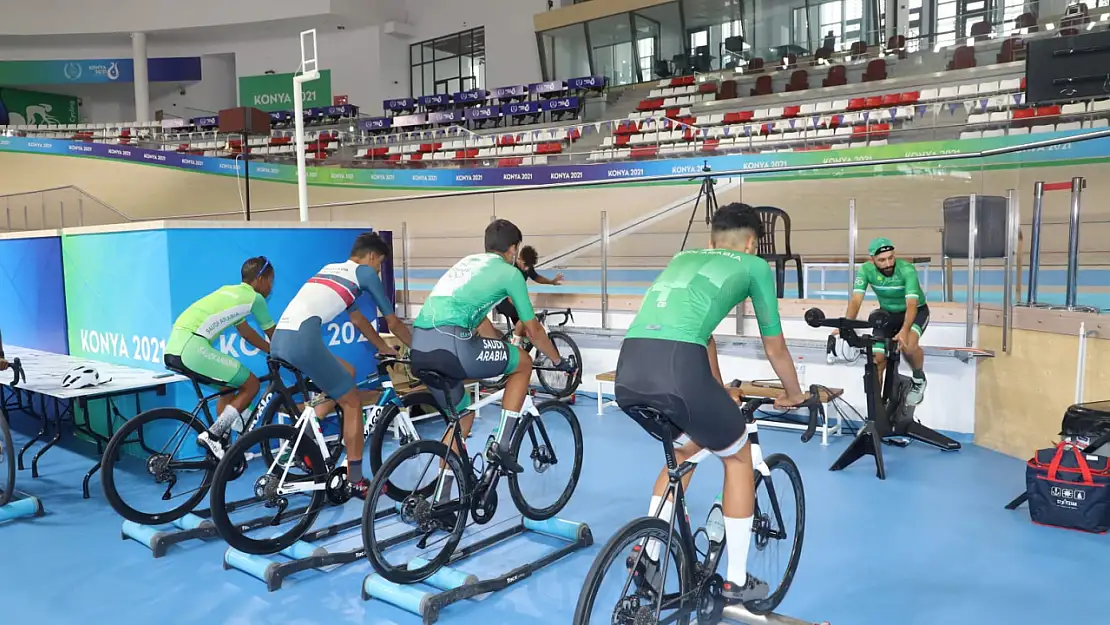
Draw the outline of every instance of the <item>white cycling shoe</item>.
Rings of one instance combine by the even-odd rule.
[[[927,382],[925,378],[911,377],[912,385],[906,396],[906,404],[911,407],[919,405],[923,400],[924,392],[927,386]]]
[[[196,440],[198,445],[202,445],[211,451],[218,460],[222,460],[225,452],[223,441],[224,440],[214,437],[210,432],[206,431],[199,434]]]

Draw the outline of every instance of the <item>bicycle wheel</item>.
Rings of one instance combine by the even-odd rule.
[[[285,425],[270,425],[251,431],[240,438],[227,452],[217,467],[212,481],[210,502],[211,518],[221,538],[234,548],[245,553],[262,555],[276,553],[296,542],[310,529],[324,502],[325,492],[322,486],[327,483],[329,471],[319,449],[308,436],[298,444],[298,428]],[[228,504],[251,494],[259,500],[255,503],[236,508],[235,512],[264,509],[275,513],[263,527],[263,535],[259,537],[247,535],[245,526],[230,517]],[[288,451],[281,462],[269,463],[260,458],[247,462],[247,454],[254,446],[279,450],[285,444]],[[277,487],[297,483],[309,483],[322,487],[293,494],[282,495],[277,492]]]
[[[371,485],[363,511],[362,530],[363,541],[367,556],[375,571],[387,580],[399,584],[412,584],[428,578],[446,564],[461,540],[470,508],[472,484],[460,458],[439,441],[423,440],[405,446],[389,457]],[[375,522],[375,513],[382,507],[386,482],[396,483],[411,493],[400,503],[398,515]],[[449,467],[456,477],[450,493],[446,493],[437,501],[434,494],[444,467]],[[410,564],[417,555],[426,561],[425,565],[411,568]],[[385,507],[394,507],[392,500],[388,500]]]
[[[556,349],[562,358],[573,357],[578,369],[572,374],[556,371],[537,370],[537,377],[545,391],[557,398],[563,398],[574,394],[580,385],[582,376],[582,359],[580,351],[577,345],[569,335],[559,331],[552,331],[548,335]],[[536,364],[546,366],[550,364],[549,359],[540,352],[536,357]]]
[[[559,401],[548,401],[537,406],[538,418],[530,414],[523,415],[510,444],[510,452],[525,468],[525,474],[509,474],[509,490],[514,504],[523,515],[534,520],[545,520],[557,514],[567,503],[575,490],[581,471],[583,452],[582,434],[576,415],[570,407]],[[521,485],[522,477],[532,482],[527,460],[531,460],[531,468],[538,477],[538,492],[524,496]]]
[[[745,608],[756,614],[762,615],[774,611],[785,597],[794,578],[800,558],[805,528],[805,509],[804,490],[799,469],[791,458],[783,454],[773,454],[764,459],[771,475],[766,477],[757,471],[755,487],[756,501],[751,546],[749,551],[748,572],[767,582],[772,590],[765,599],[745,603]],[[787,549],[786,567],[777,573],[765,571],[758,566],[765,556],[769,562]]]
[[[693,572],[690,565],[696,554],[687,555],[677,529],[672,530],[667,520],[651,517],[642,517],[631,522],[616,533],[605,545],[595,559],[584,581],[573,620],[573,625],[640,625],[656,623],[669,618],[680,625],[688,625],[695,598],[691,597],[693,589]],[[645,571],[644,547],[649,540],[658,541],[658,568],[654,571]],[[670,540],[668,563],[665,570],[658,570],[663,564],[669,534]],[[656,619],[656,607],[661,608]],[[609,570],[616,563],[616,570]]]
[[[196,443],[197,436],[206,430],[204,423],[193,414],[174,408],[156,408],[144,412],[127,421],[111,438],[102,455],[101,479],[105,497],[113,509],[125,519],[144,525],[156,525],[174,522],[193,510],[207,494],[218,462],[206,447]],[[176,502],[171,509],[159,512],[166,502]],[[152,482],[157,488],[149,488]]]
[[[399,449],[415,441],[433,437],[438,440],[446,427],[447,419],[435,406],[434,396],[427,392],[416,392],[400,397],[404,410],[395,405],[389,405],[382,412],[373,425],[368,450],[371,475],[377,475],[386,460]],[[402,501],[412,493],[387,481],[383,485],[387,496],[397,502]],[[414,414],[423,410],[423,414],[438,413],[438,417],[426,419],[413,424]]]
[[[16,468],[13,442],[7,420],[4,414],[0,411],[0,508],[9,503],[14,494],[15,486]]]

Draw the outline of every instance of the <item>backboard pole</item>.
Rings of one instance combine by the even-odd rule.
[[[301,72],[293,77],[294,116],[297,166],[298,202],[300,222],[305,222],[309,221],[304,120],[304,107],[302,85],[319,78],[316,29],[300,32],[301,64]]]

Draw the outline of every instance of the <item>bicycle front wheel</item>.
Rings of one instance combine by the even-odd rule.
[[[373,424],[368,449],[371,474],[376,476],[385,462],[395,452],[406,445],[424,439],[441,439],[448,420],[436,406],[435,398],[428,392],[416,392],[407,394],[401,397],[402,407],[391,405],[385,407]],[[382,484],[387,496],[397,502],[403,501],[412,492],[399,487],[388,480]],[[414,423],[417,414],[439,413],[437,417],[428,418]]]
[[[298,541],[311,527],[324,503],[325,493],[324,488],[328,480],[328,468],[320,450],[309,435],[298,442],[299,428],[285,425],[269,425],[254,430],[241,437],[225,454],[214,474],[210,497],[211,518],[221,538],[234,548],[245,553],[261,555],[276,553]],[[257,457],[248,462],[247,455],[258,444],[264,449],[284,450],[273,463]],[[256,501],[235,508],[236,520],[231,518],[230,503],[252,494]],[[258,519],[244,520],[239,511],[253,511],[250,516],[261,514]],[[278,489],[302,486],[300,492],[281,494]],[[247,534],[254,529],[259,529],[259,535]]]
[[[207,494],[218,462],[206,447],[196,442],[197,436],[206,430],[204,424],[194,415],[175,408],[156,408],[142,413],[127,421],[111,438],[102,456],[101,480],[105,497],[113,509],[127,520],[144,525],[156,525],[174,522],[195,509]]]
[[[559,401],[548,401],[536,406],[539,417],[525,413],[513,434],[509,452],[524,466],[524,473],[509,475],[509,491],[515,505],[523,515],[533,520],[544,520],[552,517],[564,508],[574,491],[580,476],[583,454],[583,440],[579,422],[572,408]]]
[[[805,529],[805,507],[804,490],[799,469],[791,458],[783,454],[773,454],[764,459],[769,471],[768,477],[757,471],[755,489],[755,511],[747,569],[750,574],[767,582],[771,590],[766,598],[745,603],[745,608],[755,614],[763,615],[774,611],[784,599],[792,583],[800,559]]]
[[[0,412],[0,507],[8,504],[14,495],[16,470],[13,442],[7,420],[2,412]]]
[[[560,331],[552,331],[548,335],[557,352],[565,359],[572,357],[577,365],[577,370],[572,374],[559,371],[540,370],[536,372],[538,380],[545,391],[557,398],[563,398],[574,394],[580,385],[582,376],[582,357],[578,346],[570,336]],[[545,355],[538,354],[536,358],[537,364],[546,365],[550,364]]]
[[[635,625],[654,624],[668,619],[680,625],[688,625],[695,605],[691,566],[694,554],[687,554],[677,531],[672,529],[667,521],[652,517],[643,517],[633,521],[617,532],[600,551],[584,581],[573,620],[573,625]]]

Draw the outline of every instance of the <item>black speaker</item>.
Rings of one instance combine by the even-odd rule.
[[[977,236],[975,244],[975,258],[1005,258],[1006,247],[1007,198],[999,196],[986,196],[976,195],[976,206]],[[942,240],[942,249],[944,256],[957,259],[968,259],[969,226],[970,222],[970,199],[967,195],[945,199],[943,206],[943,214],[944,228]]]
[[[1027,44],[1026,71],[1026,103],[1036,105],[1069,100],[1110,96],[1110,31],[1100,31],[1065,37],[1057,37],[1030,40]]]

